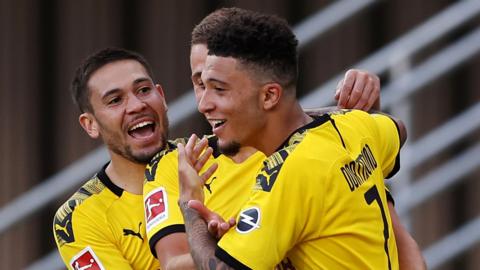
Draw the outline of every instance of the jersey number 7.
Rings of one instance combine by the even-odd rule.
[[[364,195],[365,201],[366,201],[368,205],[370,205],[375,201],[376,201],[380,209],[384,226],[383,232],[384,238],[384,248],[387,256],[388,262],[388,269],[391,270],[391,265],[388,247],[389,232],[388,227],[388,222],[382,202],[377,188],[375,184],[374,186],[369,189]]]

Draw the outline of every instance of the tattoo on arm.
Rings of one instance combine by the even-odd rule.
[[[206,223],[200,216],[197,211],[188,207],[187,202],[178,202],[183,215],[191,254],[197,269],[206,270],[226,270],[233,269],[215,256],[216,240],[209,234]]]

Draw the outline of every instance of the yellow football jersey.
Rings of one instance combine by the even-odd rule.
[[[138,269],[160,269],[159,263],[151,254],[146,236],[142,195],[131,194],[114,185],[105,172],[105,167],[86,183],[69,199],[58,210],[54,218],[53,230],[57,246],[64,262],[69,269],[102,269],[106,270],[113,269],[117,270]]]
[[[168,144],[166,149],[156,155],[146,169],[146,182],[144,186],[144,204],[147,227],[147,236],[149,240],[152,253],[155,254],[155,244],[162,237],[175,232],[185,232],[183,217],[177,203],[179,195],[178,170],[178,153],[174,144]],[[216,148],[216,137],[209,137],[209,145],[215,149],[212,156],[204,167],[205,170],[214,162],[218,163],[219,167],[206,183],[204,188],[205,204],[211,209],[225,218],[236,217],[241,207],[246,201],[255,183],[255,177],[265,157],[262,152],[257,152],[239,165],[226,156],[220,154]],[[176,142],[187,142],[184,140]]]
[[[236,228],[227,232],[219,242],[215,255],[237,269],[271,269],[281,261],[285,269],[398,269],[398,258],[394,235],[388,208],[384,182],[384,178],[392,175],[398,169],[397,158],[400,145],[397,127],[389,117],[382,115],[372,115],[359,111],[344,111],[322,116],[294,133],[285,145],[270,157],[256,177],[256,183],[238,216]]]

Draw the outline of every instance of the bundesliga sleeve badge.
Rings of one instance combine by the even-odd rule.
[[[105,269],[91,248],[91,247],[88,246],[80,252],[71,260],[70,265],[74,270],[105,270]]]
[[[165,188],[161,187],[151,191],[144,199],[144,204],[145,218],[147,222],[147,227],[146,225],[147,233],[153,227],[168,218],[168,206],[166,193]]]

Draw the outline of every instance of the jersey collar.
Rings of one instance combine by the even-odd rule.
[[[98,179],[112,192],[119,197],[121,197],[123,193],[124,190],[113,183],[106,173],[106,168],[110,162],[107,162],[103,167],[97,174]]]

